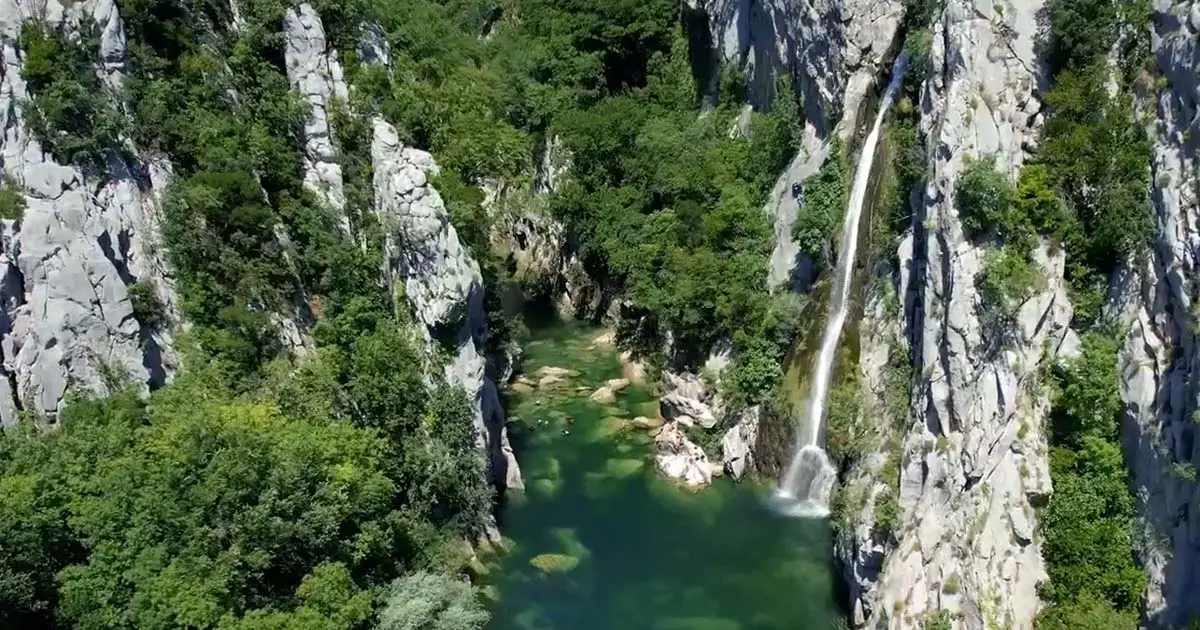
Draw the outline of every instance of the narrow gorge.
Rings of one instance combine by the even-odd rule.
[[[1200,0],[0,0],[0,614],[0,629],[621,630],[1191,630],[1200,626],[1200,523],[1197,259],[1200,240]]]

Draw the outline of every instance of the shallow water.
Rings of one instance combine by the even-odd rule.
[[[587,397],[607,379],[619,377],[621,370],[614,350],[591,343],[603,330],[562,326],[537,333],[526,349],[524,372],[536,380],[539,367],[556,366],[580,371],[554,392],[514,393],[506,402],[518,426],[511,427],[528,491],[512,496],[501,513],[501,526],[510,546],[509,552],[493,562],[485,579],[494,602],[491,630],[824,630],[843,626],[834,597],[828,526],[824,521],[790,519],[767,509],[768,487],[723,480],[698,493],[689,493],[656,476],[647,433],[622,419],[653,415],[656,403],[648,389],[636,385],[619,394],[615,405],[603,406],[590,402]]]

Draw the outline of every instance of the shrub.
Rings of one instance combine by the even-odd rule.
[[[960,579],[958,573],[953,573],[946,577],[942,587],[942,592],[948,594],[957,594],[961,587]]]
[[[19,185],[6,175],[2,180],[3,186],[0,186],[0,219],[12,220],[17,224],[21,224],[26,206],[26,199]]]
[[[922,630],[952,630],[952,618],[950,612],[943,610],[927,614],[922,624]]]
[[[1006,216],[1014,197],[1014,189],[1005,176],[996,170],[995,158],[991,156],[979,159],[966,158],[963,172],[956,185],[956,194],[960,217],[964,230],[973,236],[1002,231],[1008,224]]]
[[[1173,462],[1171,465],[1171,474],[1176,478],[1188,482],[1194,482],[1197,478],[1197,472],[1195,466],[1188,462]]]
[[[818,174],[806,183],[803,202],[793,228],[793,236],[798,243],[801,251],[813,257],[819,256],[838,235],[848,201],[850,172],[841,143],[835,138],[825,163]]]
[[[874,519],[872,533],[873,537],[880,540],[892,540],[900,524],[901,511],[897,497],[893,489],[889,488],[880,492],[876,499],[874,510]]]
[[[1010,247],[989,250],[985,256],[983,269],[976,278],[976,286],[981,298],[980,308],[985,327],[999,342],[1004,343],[1014,332],[1016,316],[1022,304],[1044,287],[1045,279],[1035,263]]]
[[[131,305],[134,317],[143,325],[151,329],[156,329],[166,324],[166,314],[165,307],[152,283],[146,280],[138,280],[127,287],[127,292]]]
[[[87,36],[76,42],[65,31],[37,22],[27,22],[22,26],[21,44],[25,52],[22,74],[32,97],[24,112],[25,119],[33,135],[58,161],[96,169],[104,168],[104,151],[118,148],[118,140],[124,128],[124,120],[113,104],[115,100],[104,87],[96,73],[94,63],[100,58],[98,40]]]
[[[429,629],[482,630],[491,617],[476,596],[470,584],[456,578],[424,572],[418,572],[395,581],[388,589],[384,608],[380,614],[375,630],[425,630]]]

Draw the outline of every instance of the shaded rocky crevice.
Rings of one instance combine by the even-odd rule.
[[[1139,557],[1150,578],[1145,599],[1145,615],[1148,628],[1180,628],[1200,613],[1200,602],[1193,596],[1200,584],[1200,487],[1194,477],[1200,458],[1195,445],[1197,429],[1196,413],[1200,408],[1200,355],[1197,351],[1198,289],[1194,278],[1200,247],[1200,82],[1195,70],[1200,67],[1200,3],[1183,0],[1155,2],[1152,51],[1163,82],[1154,92],[1141,96],[1141,107],[1154,115],[1148,131],[1153,142],[1151,161],[1151,204],[1155,219],[1155,242],[1148,258],[1133,261],[1114,276],[1108,311],[1128,328],[1119,357],[1120,393],[1127,406],[1121,437],[1133,477],[1133,487],[1142,520],[1136,541]]]

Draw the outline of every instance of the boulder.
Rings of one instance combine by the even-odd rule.
[[[679,423],[668,423],[662,427],[655,439],[655,460],[657,469],[667,477],[691,488],[699,488],[710,484],[717,467],[710,462],[703,450],[688,439]]]
[[[654,429],[662,426],[664,422],[660,419],[656,419],[644,416],[638,416],[631,421],[632,425],[638,428],[647,429]]]
[[[609,379],[604,386],[614,392],[620,392],[627,388],[631,384],[629,379],[623,378],[619,378],[615,379]]]
[[[724,471],[735,479],[739,480],[746,474],[754,470],[754,449],[758,439],[759,427],[762,415],[762,410],[760,406],[756,405],[745,410],[737,415],[735,425],[726,432],[721,441]]]
[[[550,376],[554,376],[563,379],[579,376],[579,371],[559,367],[549,366],[544,366],[537,371],[538,375],[543,377]]]
[[[588,399],[598,404],[602,404],[606,405],[615,403],[616,397],[613,391],[608,386],[597,389]]]
[[[552,388],[566,383],[566,380],[560,376],[552,374],[545,375],[538,382],[538,387],[544,389]]]

